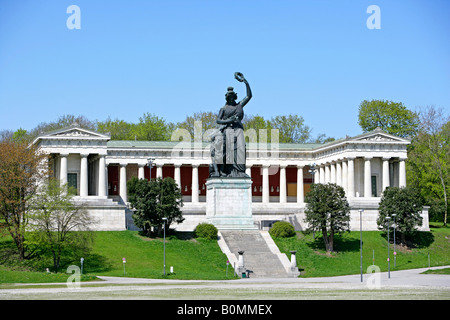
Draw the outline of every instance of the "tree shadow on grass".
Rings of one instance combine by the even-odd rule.
[[[84,258],[83,265],[83,274],[90,273],[100,273],[109,271],[113,269],[113,266],[110,260],[103,256],[99,254],[93,253],[87,253],[82,256],[83,260]],[[71,257],[61,257],[61,267],[59,272],[64,272],[70,265],[74,265],[81,266],[81,257],[77,258]]]
[[[411,249],[416,248],[426,248],[430,246],[434,241],[434,234],[430,231],[414,231],[405,234],[406,243],[402,243],[401,236],[400,232],[396,232],[395,240],[397,244],[406,244],[407,247]],[[389,235],[389,239],[390,243],[394,243],[393,231],[391,231]],[[388,236],[387,232],[383,232],[382,237],[387,241]]]
[[[180,231],[176,231],[170,236],[172,236],[179,240],[192,240],[194,237],[194,232]]]
[[[360,239],[349,238],[339,234],[334,236],[334,241],[333,252],[351,252],[360,250]],[[326,251],[325,244],[322,235],[316,235],[315,239],[307,244],[311,249],[317,250]]]
[[[166,231],[166,240],[176,239],[179,240],[192,240],[194,237],[194,232],[184,231],[177,231],[173,229],[170,229]],[[159,235],[152,233],[150,237],[141,231],[137,232],[140,236],[150,240],[162,239],[163,238],[163,234]]]

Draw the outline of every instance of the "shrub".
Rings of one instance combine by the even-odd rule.
[[[272,237],[279,238],[285,238],[294,236],[296,233],[294,227],[289,222],[283,221],[278,221],[273,224],[273,225],[269,232]]]
[[[216,240],[217,238],[218,230],[214,225],[206,223],[201,223],[196,226],[196,227],[194,231],[194,235],[195,237],[199,237],[211,240]]]

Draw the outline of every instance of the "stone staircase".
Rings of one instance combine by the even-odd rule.
[[[239,251],[244,251],[243,255],[245,268],[251,271],[248,277],[281,278],[290,277],[277,254],[273,253],[266,241],[259,230],[220,230],[220,233],[230,252],[235,255],[236,259],[233,261],[238,261],[239,257]]]

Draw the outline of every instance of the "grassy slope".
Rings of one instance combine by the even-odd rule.
[[[94,264],[86,270],[91,273],[112,276],[123,276],[123,265],[122,258],[127,258],[125,267],[126,275],[132,277],[163,278],[164,247],[162,238],[152,239],[139,236],[137,232],[123,231],[121,232],[98,232],[93,256]],[[225,279],[227,258],[221,251],[216,241],[210,241],[202,239],[181,239],[171,236],[166,239],[166,272],[169,278],[186,279]],[[169,276],[170,266],[174,266],[174,274]],[[96,262],[100,256],[100,261]]]
[[[94,248],[89,254],[83,256],[84,260],[83,274],[113,276],[124,276],[123,258],[126,258],[125,271],[127,277],[164,278],[164,262],[163,256],[164,248],[163,239],[158,238],[152,239],[142,237],[136,232],[128,231],[106,232],[95,232]],[[166,278],[181,279],[226,279],[226,256],[221,251],[216,241],[186,238],[186,234],[181,234],[185,239],[180,239],[174,236],[167,236],[166,241]],[[45,266],[41,263],[17,263],[13,255],[6,259],[6,251],[11,252],[14,247],[9,237],[3,237],[0,241],[0,253],[4,253],[0,256],[0,283],[65,282],[69,275],[65,274],[65,268],[71,264],[80,265],[80,259],[76,258],[73,262],[68,262],[64,269],[57,274],[42,272],[36,272],[36,270],[43,271],[47,267],[51,267],[51,264]],[[174,274],[170,274],[170,266],[174,266]],[[230,267],[228,278],[232,278],[232,271]],[[93,277],[86,277],[81,280],[92,280]]]
[[[163,278],[163,242],[161,238],[151,239],[142,237],[136,232],[127,231],[113,232],[96,232],[94,248],[89,255],[85,255],[84,274],[95,275],[123,276],[123,267],[122,258],[126,257],[126,277]],[[313,236],[298,232],[296,237],[275,240],[281,251],[290,256],[289,250],[296,250],[298,265],[304,277],[356,274],[360,272],[359,232],[347,233],[335,240],[336,253],[327,254],[323,248],[323,240],[318,236],[313,242]],[[221,251],[216,241],[188,238],[185,234],[180,234],[178,238],[172,235],[166,238],[166,277],[172,279],[226,279],[226,257]],[[416,248],[411,250],[397,246],[397,267],[394,269],[393,248],[391,243],[391,270],[395,270],[424,267],[428,267],[428,253],[430,253],[431,266],[442,265],[450,265],[450,228],[432,228],[432,232],[421,232],[416,239]],[[33,272],[37,269],[40,271],[45,269],[42,264],[34,264],[24,272],[24,265],[11,262],[6,263],[6,251],[11,251],[12,243],[8,236],[0,239],[0,283],[64,282],[68,275],[62,273],[49,275],[45,272]],[[380,231],[363,232],[363,272],[372,264],[372,254],[375,249],[375,263],[383,271],[387,271],[387,240]],[[67,264],[79,264],[79,258]],[[174,266],[174,274],[169,274],[170,266]],[[232,277],[232,267],[228,272],[228,278]],[[92,277],[86,277],[82,280],[92,280]]]
[[[280,250],[290,256],[289,251],[296,250],[297,264],[301,270],[302,276],[311,277],[337,275],[356,274],[360,273],[360,232],[345,233],[335,239],[335,252],[328,255],[324,249],[322,236],[316,236],[316,241],[313,240],[313,235],[306,235],[300,232],[295,237],[284,239],[274,239]],[[394,267],[393,243],[391,238],[390,251],[390,264],[391,270],[398,270],[428,267],[428,254],[430,254],[431,266],[450,265],[450,228],[432,228],[431,232],[420,232],[415,239],[415,248],[412,249],[396,245],[396,267]],[[376,231],[363,232],[363,272],[365,273],[368,266],[374,264],[380,267],[381,271],[388,271],[387,257],[388,253],[387,239],[383,233]]]

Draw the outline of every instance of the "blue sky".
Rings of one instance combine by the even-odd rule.
[[[0,0],[0,130],[32,129],[41,122],[53,121],[63,114],[83,115],[92,120],[119,119],[135,123],[147,111],[172,122],[183,121],[187,115],[200,111],[218,112],[223,103],[227,86],[234,86],[240,99],[245,96],[245,86],[234,79],[234,71],[243,72],[252,87],[253,99],[245,108],[246,114],[259,114],[267,119],[276,115],[299,114],[313,130],[313,136],[323,133],[336,138],[360,134],[361,130],[357,123],[358,105],[365,99],[381,99],[403,102],[410,110],[431,105],[450,110],[450,2],[445,0],[418,1],[410,0],[328,0],[306,1],[222,0],[148,1],[126,0],[58,0],[48,1]],[[66,22],[70,15],[65,11],[72,3],[80,7],[81,13],[81,29],[68,30]],[[366,20],[371,16],[366,11],[369,5],[378,5],[381,13],[381,29],[368,30]]]

